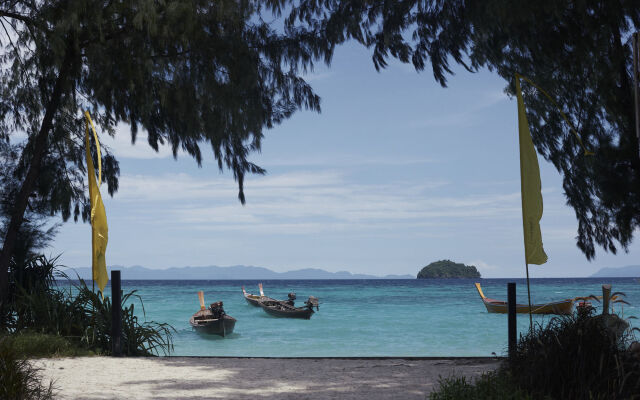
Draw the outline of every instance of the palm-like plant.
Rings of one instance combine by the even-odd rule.
[[[122,351],[124,355],[135,356],[146,356],[164,354],[169,354],[173,349],[173,333],[175,329],[169,324],[152,321],[145,321],[141,323],[135,312],[135,307],[133,303],[126,305],[134,298],[140,301],[143,316],[146,320],[146,314],[142,300],[135,290],[122,295]],[[84,280],[80,279],[76,288],[78,293],[76,299],[83,309],[87,319],[82,336],[82,342],[92,349],[101,350],[109,354],[111,350],[112,304],[109,297],[104,297],[88,288]]]
[[[57,286],[55,276],[69,279],[64,273],[57,272],[57,257],[49,259],[43,256],[34,257],[26,266],[20,268],[20,275],[15,281],[15,292],[12,296],[11,311],[8,315],[8,324],[12,332],[29,331],[62,336],[83,347],[104,354],[111,354],[112,304],[109,297],[105,297],[89,288],[84,280],[78,279],[78,283],[66,288]],[[173,350],[173,333],[175,329],[167,324],[146,320],[146,314],[141,297],[134,291],[122,295],[122,350],[124,355],[141,356],[168,354]],[[134,299],[139,300],[142,307],[142,317],[145,321],[141,321],[135,311]]]

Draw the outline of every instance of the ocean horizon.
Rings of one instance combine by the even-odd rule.
[[[210,280],[213,276],[217,280],[325,280],[362,279],[416,279],[418,274],[417,270],[414,274],[397,274],[375,275],[353,272],[344,270],[331,272],[320,268],[303,268],[285,271],[275,271],[266,267],[246,265],[218,266],[214,265],[204,266],[190,266],[159,268],[151,268],[138,265],[128,266],[112,265],[107,267],[107,272],[110,276],[112,270],[119,270],[123,278],[129,280]],[[624,267],[610,268],[602,268],[588,276],[581,276],[559,277],[559,278],[628,278],[640,277],[640,265],[629,265]],[[91,279],[92,271],[90,267],[71,267],[63,266],[57,271],[65,273],[71,278]],[[483,279],[519,279],[507,277],[487,277]],[[540,279],[553,279],[558,277],[540,277]]]
[[[174,356],[313,357],[372,357],[395,356],[432,357],[457,356],[464,357],[505,355],[507,344],[507,316],[503,314],[488,314],[474,286],[475,279],[415,279],[383,280],[379,279],[317,280],[122,280],[124,293],[135,290],[144,303],[144,314],[138,300],[132,300],[140,319],[171,324],[176,330],[174,337]],[[532,302],[543,303],[581,296],[601,295],[601,284],[612,284],[614,292],[624,292],[630,305],[615,305],[614,310],[624,318],[640,317],[640,283],[634,278],[599,278],[531,278]],[[250,293],[258,293],[258,283],[263,283],[266,296],[284,300],[289,292],[296,292],[299,306],[311,295],[320,298],[320,308],[309,321],[270,317],[262,309],[248,305],[241,293],[242,285]],[[225,337],[204,335],[194,331],[187,320],[199,309],[197,291],[204,290],[206,304],[223,300],[226,313],[237,319],[234,333]],[[527,303],[526,279],[486,278],[480,280],[486,297],[506,300],[507,282],[516,282],[518,303]],[[526,333],[529,328],[529,316],[521,314],[517,318],[518,333]],[[534,315],[534,324],[546,324],[552,316]],[[111,296],[111,287],[106,285],[105,296]],[[630,319],[631,326],[637,326],[637,320]],[[599,303],[594,301],[593,305],[600,312]]]

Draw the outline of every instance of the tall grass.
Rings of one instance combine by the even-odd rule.
[[[62,336],[74,344],[102,354],[111,354],[112,305],[109,297],[104,297],[99,293],[92,291],[83,280],[66,290],[55,286],[54,276],[57,258],[49,259],[39,255],[15,277],[14,291],[11,298],[11,313],[8,319],[9,331],[14,333],[25,332],[33,332]],[[141,297],[134,291],[122,295],[122,354],[133,356],[143,356],[169,354],[173,349],[173,336],[174,328],[164,323],[142,321],[136,316],[134,300],[138,301],[142,308],[142,317],[147,319]]]
[[[546,326],[537,325],[531,332],[521,337],[513,354],[508,361],[508,368],[517,385],[538,397],[548,396],[561,399],[640,399],[640,360],[632,355],[627,349],[633,337],[633,330],[622,331],[610,328],[613,326],[620,326],[624,323],[617,315],[593,316],[594,309],[590,308],[569,316],[552,318]]]
[[[456,377],[440,378],[437,389],[429,395],[429,400],[531,400],[533,397],[517,387],[509,377],[504,370],[485,373],[473,382],[463,377]]]
[[[12,349],[18,357],[27,358],[58,357],[92,356],[97,354],[95,351],[89,350],[77,342],[73,342],[62,336],[48,334],[28,332],[23,332],[4,336],[0,339],[4,341],[6,346]]]
[[[52,290],[55,286],[55,277],[56,265],[58,258],[48,258],[42,255],[38,255],[25,258],[21,258],[23,262],[17,263],[15,258],[12,258],[9,267],[8,275],[9,281],[7,298],[8,302],[0,305],[0,332],[5,332],[19,330],[23,328],[20,324],[28,324],[32,319],[31,310],[27,308],[19,307],[19,301],[26,295],[42,295],[48,298],[53,294]]]
[[[147,317],[141,297],[134,291],[122,295],[122,308],[121,312],[122,320],[122,354],[132,356],[144,356],[164,354],[166,355],[173,351],[173,333],[175,329],[168,324],[151,321],[140,322],[135,313],[135,304],[132,302],[127,306],[132,299],[136,299],[140,302],[143,317]],[[87,321],[82,339],[89,347],[109,352],[111,351],[112,305],[109,297],[104,297],[88,288],[84,280],[80,280],[80,284],[76,286],[78,293],[75,298],[82,306],[87,317]]]
[[[438,389],[429,396],[430,400],[486,399],[499,400],[542,399],[581,400],[627,400],[640,399],[640,358],[629,350],[630,343],[635,339],[634,334],[637,328],[630,329],[628,324],[616,315],[594,315],[594,307],[578,308],[574,315],[551,318],[546,325],[537,324],[532,331],[520,337],[515,350],[497,371],[486,374],[471,383],[463,377],[452,377],[440,380]]]
[[[22,358],[7,344],[3,338],[0,338],[0,399],[23,400],[47,400],[53,398],[53,385],[51,382],[47,387],[41,384],[37,369],[31,366],[27,361]]]

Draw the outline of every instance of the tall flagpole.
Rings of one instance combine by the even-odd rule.
[[[94,264],[95,244],[95,230],[94,230],[92,218],[91,219],[93,208],[93,195],[90,184],[88,184],[89,188],[90,206],[90,211],[89,220],[91,228],[91,259],[92,281],[92,293],[95,293],[95,268]],[[87,160],[91,162],[94,160]],[[89,169],[88,165],[87,167],[88,171]],[[87,144],[88,146],[88,141]]]
[[[91,248],[92,246],[91,253],[91,260],[92,280],[92,292],[95,293],[95,275],[93,261],[93,256],[95,253],[94,245],[95,241],[94,239],[95,233],[93,226],[90,220],[91,230],[91,242],[92,240]]]
[[[93,194],[92,187],[90,183],[90,178],[89,176],[88,184],[89,194],[90,208],[89,221],[91,229],[91,260],[92,282],[92,293],[95,293],[95,268],[94,264],[95,244],[95,232],[92,219],[93,209]],[[90,154],[89,149],[90,141],[88,137],[89,129],[88,122],[85,121],[86,127],[85,136],[85,144],[87,147],[87,163],[93,163],[93,159],[88,157]],[[89,168],[89,165],[87,165],[87,170],[90,174],[90,171],[94,168]]]
[[[531,333],[533,331],[532,322],[532,311],[531,306],[530,287],[530,282],[529,275],[528,264],[529,263],[525,262],[526,268],[527,289],[528,299],[528,303],[530,322],[530,329]]]
[[[638,98],[638,47],[640,46],[639,39],[640,34],[637,32],[633,34],[633,38],[632,42],[633,46],[633,84],[634,100],[635,122],[635,127],[637,139],[638,139],[639,155],[640,157],[640,122]]]

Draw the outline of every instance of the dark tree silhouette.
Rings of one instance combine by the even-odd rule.
[[[596,244],[611,252],[628,247],[640,222],[640,162],[634,124],[630,35],[640,26],[639,0],[549,0],[534,2],[498,0],[221,0],[217,1],[79,0],[11,0],[0,3],[1,72],[0,141],[20,131],[29,136],[13,175],[22,182],[11,206],[0,255],[0,296],[6,292],[7,267],[25,211],[33,201],[46,205],[50,214],[60,213],[63,219],[85,217],[89,208],[83,191],[82,122],[80,110],[89,108],[104,131],[112,132],[119,120],[131,124],[133,142],[139,127],[146,129],[151,148],[167,142],[175,153],[182,148],[200,164],[203,144],[210,146],[220,169],[229,168],[239,184],[239,200],[244,203],[243,181],[246,173],[264,173],[263,169],[246,160],[251,151],[259,151],[264,128],[275,126],[301,108],[319,111],[321,102],[301,76],[319,60],[329,63],[336,45],[352,39],[372,49],[373,65],[378,69],[385,68],[390,57],[412,63],[419,72],[430,66],[435,79],[444,86],[454,63],[473,71],[487,67],[507,80],[507,92],[513,94],[513,76],[517,72],[533,80],[550,93],[579,130],[584,142],[596,155],[586,158],[554,106],[530,87],[524,86],[535,149],[561,172],[567,203],[574,208],[578,222],[577,244],[589,259],[594,257]],[[103,162],[109,193],[117,191],[119,171],[117,161],[106,151]],[[285,16],[284,24],[265,22],[264,16]]]

